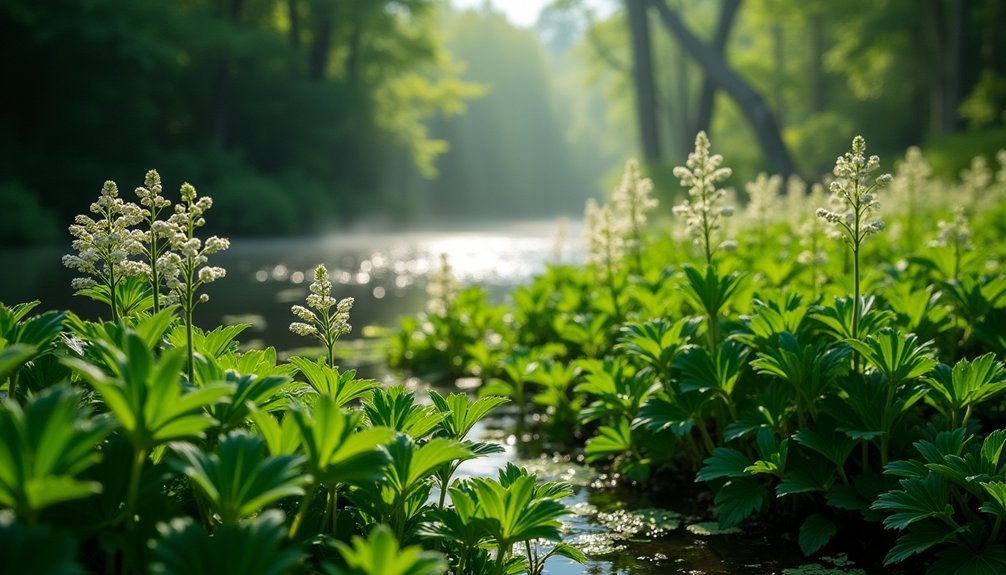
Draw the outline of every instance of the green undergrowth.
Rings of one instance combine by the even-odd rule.
[[[312,339],[312,347],[283,361],[272,347],[241,350],[238,339],[247,324],[202,329],[195,324],[204,284],[225,278],[226,269],[208,265],[210,256],[230,246],[225,238],[198,236],[212,201],[185,183],[174,211],[162,193],[159,175],[152,170],[136,193],[140,204],[124,201],[114,183],[107,181],[98,200],[71,227],[74,251],[63,262],[83,275],[72,283],[79,294],[105,304],[110,321],[91,321],[68,311],[39,311],[38,301],[0,307],[0,535],[0,571],[13,575],[146,574],[510,575],[518,573],[541,574],[549,557],[560,556],[582,563],[583,553],[563,541],[560,518],[570,513],[563,501],[573,490],[567,482],[542,480],[524,468],[508,464],[492,477],[458,478],[461,463],[501,452],[502,446],[469,437],[477,423],[510,399],[430,392],[431,404],[403,385],[384,386],[335,365],[337,355],[351,348],[337,339],[350,331],[351,297],[336,301],[327,269],[319,265],[304,306],[294,305],[292,331]]]
[[[1003,394],[1006,390],[1006,276],[1003,216],[1006,212],[1006,152],[974,163],[957,181],[938,179],[916,148],[895,164],[867,155],[861,138],[837,161],[834,178],[820,184],[762,176],[747,186],[747,206],[734,206],[731,192],[717,187],[730,173],[702,133],[686,165],[674,171],[688,192],[674,222],[648,221],[651,185],[632,163],[608,204],[587,206],[588,261],[583,265],[552,265],[498,306],[478,286],[451,286],[446,262],[436,281],[436,306],[405,320],[390,342],[390,364],[447,379],[475,376],[483,382],[479,393],[511,397],[521,426],[637,489],[654,490],[695,481],[710,493],[716,528],[726,531],[757,519],[774,526],[795,525],[791,537],[807,556],[835,553],[837,542],[858,531],[889,533],[886,566],[906,562],[934,573],[994,573],[1006,570],[1006,469]]]

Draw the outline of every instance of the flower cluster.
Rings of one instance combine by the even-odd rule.
[[[871,174],[879,168],[879,156],[865,157],[866,145],[862,136],[856,136],[853,141],[851,151],[837,158],[833,174],[837,178],[830,183],[831,196],[829,200],[830,208],[819,208],[816,213],[818,217],[836,226],[840,231],[843,238],[857,249],[865,237],[884,230],[884,222],[879,219],[869,219],[879,208],[879,203],[876,199],[876,192],[890,184],[892,178],[890,174],[883,174],[874,178]]]
[[[716,232],[721,228],[720,219],[732,216],[735,208],[723,204],[727,194],[726,190],[717,188],[717,184],[729,178],[732,173],[731,168],[721,167],[724,158],[718,154],[710,154],[710,141],[704,132],[698,132],[695,141],[695,149],[689,155],[685,166],[677,166],[673,172],[680,180],[682,186],[688,189],[689,198],[673,208],[675,215],[685,217],[687,232],[704,252],[707,264],[711,264],[713,253],[719,249],[732,249],[736,244],[730,240],[714,244]]]
[[[786,218],[789,223],[791,228],[796,229],[803,224],[806,218],[808,201],[807,192],[807,183],[800,176],[793,174],[787,179],[786,184],[785,206]]]
[[[148,170],[144,180],[144,185],[136,188],[134,192],[140,201],[142,220],[147,226],[144,236],[144,249],[143,253],[146,257],[149,268],[148,273],[148,280],[153,289],[153,307],[155,313],[161,309],[161,274],[157,266],[158,259],[164,255],[168,245],[166,240],[170,231],[170,224],[160,219],[161,212],[170,206],[171,202],[162,196],[162,185],[159,173],[155,170]]]
[[[827,262],[828,256],[819,244],[820,228],[823,222],[820,218],[813,216],[806,219],[799,227],[800,244],[802,249],[797,258],[798,262],[807,266],[816,267]],[[818,183],[811,185],[811,191],[806,201],[812,205],[819,205],[825,202],[824,186]]]
[[[130,260],[130,256],[143,254],[144,233],[130,228],[143,220],[142,210],[136,205],[118,198],[118,188],[114,182],[106,181],[97,200],[90,205],[89,210],[97,219],[82,214],[77,216],[73,225],[69,226],[69,231],[73,237],[72,248],[78,253],[65,255],[62,261],[66,267],[82,272],[85,276],[73,280],[71,284],[74,289],[85,289],[103,286],[109,290],[113,320],[117,319],[117,310],[115,304],[115,288],[124,277],[148,273],[148,266],[141,262]]]
[[[224,277],[226,273],[225,268],[205,265],[208,261],[208,256],[228,249],[230,244],[226,238],[212,236],[204,242],[195,236],[196,229],[205,225],[204,213],[212,206],[212,198],[198,195],[192,184],[184,183],[180,190],[181,202],[175,205],[174,212],[163,226],[156,226],[157,233],[165,236],[170,247],[156,262],[162,271],[164,282],[169,291],[168,302],[178,303],[188,315],[196,303],[208,301],[208,297],[205,293],[195,299],[195,291],[203,285]]]
[[[898,164],[891,186],[891,200],[895,205],[904,206],[904,232],[910,249],[914,249],[916,244],[916,227],[919,208],[926,202],[931,199],[932,185],[932,169],[926,161],[918,147],[913,146],[907,150],[904,160]]]
[[[630,230],[637,230],[646,224],[647,214],[658,206],[658,200],[652,197],[653,184],[651,179],[642,177],[638,161],[634,159],[629,159],[626,164],[621,182],[614,192],[612,198],[615,212],[623,219],[626,227]]]
[[[658,206],[658,201],[652,197],[653,183],[649,178],[642,178],[638,161],[634,159],[629,159],[626,164],[622,180],[612,195],[612,201],[616,224],[625,240],[626,246],[634,255],[637,275],[642,273],[641,253],[642,249],[642,229],[646,222],[648,213]]]
[[[986,159],[983,155],[978,155],[973,158],[969,169],[961,170],[960,177],[964,192],[964,197],[970,211],[974,211],[978,209],[983,201],[990,186],[993,182],[994,175]]]
[[[930,247],[953,247],[961,251],[968,251],[972,249],[971,240],[971,231],[965,211],[962,206],[958,206],[954,211],[954,217],[951,221],[943,220],[938,221],[938,231],[936,237],[928,243]]]
[[[329,364],[334,366],[334,346],[338,338],[350,332],[349,315],[354,302],[354,298],[346,298],[337,301],[332,295],[332,284],[326,266],[319,264],[315,269],[314,280],[310,286],[310,293],[306,298],[307,307],[295,304],[291,309],[292,313],[303,321],[291,323],[290,330],[297,335],[317,338],[326,348]]]
[[[588,199],[585,210],[585,216],[586,224],[585,237],[588,247],[588,263],[597,267],[604,281],[609,281],[614,274],[615,269],[625,253],[626,245],[618,220],[609,205],[600,205],[593,199]]]
[[[460,285],[452,270],[446,253],[441,253],[440,258],[440,267],[430,275],[426,288],[427,298],[427,312],[434,315],[445,317],[449,314],[451,303],[456,299]]]
[[[778,175],[769,176],[764,173],[759,173],[754,181],[745,184],[745,190],[749,196],[749,200],[746,209],[747,218],[757,227],[762,228],[772,223],[779,212],[778,207],[783,181],[782,177]]]

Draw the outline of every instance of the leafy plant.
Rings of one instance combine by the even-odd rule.
[[[37,522],[42,511],[57,503],[87,497],[101,491],[101,483],[77,478],[80,473],[98,462],[101,456],[95,448],[112,430],[112,422],[105,418],[92,418],[89,409],[80,409],[80,396],[68,386],[56,386],[30,399],[23,407],[8,399],[0,408],[0,505],[13,509],[19,518],[31,526]]]
[[[330,566],[328,572],[337,575],[440,575],[447,570],[448,564],[441,554],[424,550],[418,546],[400,547],[394,536],[386,526],[377,526],[371,532],[367,540],[355,535],[350,546],[338,541],[336,545],[339,553],[346,565],[345,567]]]
[[[153,543],[154,563],[150,566],[153,573],[168,575],[235,575],[251,573],[259,573],[263,575],[281,575],[296,567],[305,554],[296,547],[284,548],[284,517],[281,511],[269,510],[254,518],[235,524],[222,526],[211,535],[190,518],[180,518],[158,525],[158,538]]]
[[[109,360],[110,374],[81,359],[67,359],[66,363],[95,389],[133,447],[134,453],[125,510],[127,521],[132,522],[138,486],[142,469],[152,449],[172,441],[199,437],[216,422],[205,414],[205,407],[227,400],[230,388],[224,385],[208,385],[204,387],[184,389],[181,378],[186,359],[186,350],[179,348],[169,350],[157,357],[138,334],[127,330],[122,349],[103,341],[93,342]]]
[[[208,502],[211,509],[222,525],[235,525],[239,520],[250,516],[286,497],[304,495],[302,485],[307,482],[300,468],[303,458],[299,456],[285,455],[266,457],[266,443],[260,438],[236,431],[220,441],[214,453],[207,453],[190,444],[178,443],[172,449],[181,457],[177,465],[179,472],[188,477],[195,487]]]

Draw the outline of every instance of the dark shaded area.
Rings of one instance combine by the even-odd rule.
[[[172,193],[184,178],[215,198],[218,208],[210,225],[234,234],[263,235],[308,231],[383,207],[376,202],[385,158],[423,145],[422,137],[399,137],[410,125],[393,116],[398,102],[388,100],[389,86],[422,65],[431,69],[426,85],[443,87],[429,114],[462,97],[463,90],[433,66],[437,46],[430,32],[434,3],[430,0],[195,0],[168,2],[157,0],[56,0],[44,2],[5,0],[0,5],[0,49],[12,56],[4,60],[4,89],[0,94],[0,184],[4,198],[17,198],[10,220],[37,222],[22,229],[3,226],[0,241],[51,239],[55,220],[61,226],[87,207],[105,179],[114,179],[127,194],[151,167],[159,169]]]

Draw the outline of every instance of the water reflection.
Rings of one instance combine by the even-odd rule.
[[[247,345],[252,338],[256,345],[271,345],[284,352],[307,344],[286,329],[294,319],[289,310],[291,304],[304,301],[315,265],[323,263],[329,268],[337,298],[353,297],[357,300],[352,313],[353,332],[346,339],[361,338],[366,325],[394,326],[399,316],[416,312],[424,308],[426,276],[438,266],[441,253],[446,253],[459,280],[466,284],[478,283],[486,286],[494,299],[500,302],[511,287],[526,282],[560,254],[567,261],[583,261],[583,253],[578,241],[557,248],[557,238],[567,224],[548,221],[491,224],[477,228],[436,231],[336,234],[320,238],[284,239],[234,239],[230,250],[214,256],[213,263],[227,268],[227,278],[206,287],[210,301],[196,309],[196,324],[203,326],[249,322],[252,326],[241,338]],[[41,298],[44,309],[70,309],[87,318],[97,318],[104,310],[86,299],[73,297],[69,284],[74,274],[61,265],[61,257],[66,248],[0,249],[0,265],[10,271],[0,283],[0,301],[11,303]],[[571,237],[579,237],[583,226],[572,223]]]

